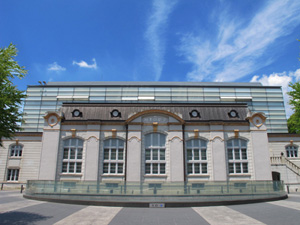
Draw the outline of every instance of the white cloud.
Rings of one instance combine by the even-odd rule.
[[[79,62],[73,61],[72,65],[73,63],[73,65],[77,65],[82,68],[84,68],[97,69],[97,64],[95,58],[92,59],[93,63],[91,64],[86,63],[88,62],[83,61],[83,60]]]
[[[300,23],[300,1],[288,0],[280,0],[276,1],[270,1],[247,23],[245,18],[233,18],[231,11],[228,13],[220,13],[218,20],[218,34],[215,38],[205,39],[207,36],[200,32],[200,35],[188,34],[183,35],[181,42],[180,51],[187,61],[193,64],[193,69],[187,75],[189,80],[199,81],[203,80],[228,81],[234,81],[255,71],[273,62],[272,57],[262,59],[268,48],[279,38],[290,34]]]
[[[167,0],[153,0],[153,6],[152,13],[149,18],[146,31],[144,35],[148,43],[149,57],[150,63],[153,69],[154,77],[155,81],[159,80],[161,75],[164,63],[165,45],[165,41],[163,35],[165,29],[168,21],[169,16],[177,1]]]
[[[297,69],[295,72],[291,71],[291,72],[273,73],[269,75],[264,75],[260,76],[256,75],[252,77],[251,82],[259,82],[266,86],[281,86],[282,88],[283,95],[285,104],[286,114],[288,118],[292,113],[293,115],[293,111],[288,103],[289,101],[289,97],[286,93],[291,90],[288,86],[290,82],[294,82],[299,81],[300,75],[300,69]]]
[[[53,63],[48,65],[48,70],[51,71],[56,71],[57,72],[64,71],[67,69],[57,64],[57,62],[55,62]]]

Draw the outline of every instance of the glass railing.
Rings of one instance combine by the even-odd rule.
[[[32,180],[27,182],[26,195],[32,195],[47,194],[51,195],[55,194],[68,195],[84,195],[119,196],[145,196],[149,197],[154,196],[202,196],[249,196],[253,195],[260,196],[278,196],[285,195],[284,186],[283,181],[241,181],[219,182],[191,182],[183,183],[185,182],[145,183],[121,182],[91,182],[83,181],[85,182],[67,181],[42,181]]]

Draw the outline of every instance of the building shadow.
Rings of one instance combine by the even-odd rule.
[[[26,212],[7,212],[5,213],[1,213],[0,216],[0,224],[3,225],[26,225],[33,224],[37,222],[49,219],[50,217],[43,216],[39,214]]]

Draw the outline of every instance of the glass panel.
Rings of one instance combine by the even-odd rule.
[[[110,173],[116,173],[116,164],[115,163],[111,163],[110,166]]]
[[[165,142],[166,138],[165,135],[161,134],[159,134],[160,136],[160,145],[158,146],[164,147],[165,146]]]
[[[194,166],[194,173],[196,174],[200,174],[200,164],[199,163],[195,163]]]
[[[146,174],[150,174],[151,173],[150,168],[151,170],[151,164],[146,164],[145,171]]]
[[[123,173],[123,163],[119,163],[118,166],[118,173],[121,174]]]
[[[229,163],[229,173],[234,173],[234,168],[233,163]]]
[[[77,159],[82,159],[82,152],[83,150],[82,149],[78,149],[77,154]]]
[[[153,149],[153,154],[152,152],[153,156],[152,154],[152,160],[158,160],[158,149]]]
[[[152,165],[152,173],[154,174],[158,174],[158,165],[159,164],[155,163],[153,164]]]
[[[76,173],[81,173],[81,169],[82,163],[81,162],[77,162],[76,167]]]
[[[165,160],[165,150],[164,149],[160,149],[160,160]]]
[[[245,149],[240,150],[242,151],[242,159],[247,159],[247,150]]]
[[[160,165],[160,174],[165,174],[165,165],[166,164],[162,163]]]
[[[145,159],[147,160],[151,160],[151,150],[150,149],[146,149],[145,154]]]
[[[205,174],[207,173],[207,164],[205,163],[203,163],[201,164],[202,168],[202,173]]]
[[[109,159],[113,160],[116,160],[116,149],[111,149],[111,158]]]
[[[190,141],[187,141],[187,147],[192,147],[192,140],[188,140]]]
[[[111,146],[117,146],[117,139],[111,139]]]
[[[67,162],[63,162],[62,171],[64,173],[68,172],[67,171],[68,162],[67,164]]]
[[[103,166],[103,173],[108,173],[108,163],[104,163]]]
[[[122,140],[118,140],[118,144],[119,148],[123,148],[124,146],[124,141]]]
[[[118,152],[118,160],[123,160],[123,149],[119,149]]]
[[[206,154],[206,150],[202,149],[201,152],[201,160],[206,160],[207,159]]]
[[[187,158],[188,160],[192,160],[192,149],[187,149]]]
[[[194,160],[199,160],[199,149],[194,149]]]
[[[240,153],[239,149],[234,149],[235,159],[237,159],[235,160],[240,159]]]
[[[158,141],[158,133],[153,133],[152,136],[152,146],[159,146]]]
[[[68,154],[69,150],[68,152],[69,149],[65,148],[67,149],[64,149],[63,159],[68,159]]]
[[[109,140],[105,140],[104,143],[105,148],[106,147],[110,146],[109,142],[111,141]]]
[[[234,149],[228,149],[228,158],[229,160],[233,160],[233,154],[232,150]]]
[[[72,148],[71,150],[70,148],[70,159],[75,159],[75,157],[76,149]]]
[[[241,173],[241,164],[239,163],[235,163],[236,171],[236,173]]]
[[[19,171],[19,169],[15,170],[16,172],[15,176],[15,180],[18,181]]]
[[[104,160],[109,160],[109,149],[104,149]]]
[[[151,135],[146,135],[145,140],[145,147],[150,147],[151,145]]]
[[[242,163],[243,167],[243,173],[248,173],[248,164],[246,163]]]
[[[188,168],[188,174],[192,174],[193,172],[193,170],[192,165],[194,164],[190,163],[186,166],[188,166],[187,170]]]
[[[69,173],[74,173],[75,165],[75,163],[74,162],[70,162],[69,165]]]

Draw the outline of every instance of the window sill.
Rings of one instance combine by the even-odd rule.
[[[187,175],[187,177],[210,177],[210,175],[208,174],[191,174]]]
[[[16,160],[17,159],[18,160],[22,159],[22,156],[18,157],[11,157],[11,156],[7,159],[11,159]]]
[[[79,177],[83,175],[82,173],[60,173],[60,176],[74,176]]]
[[[105,177],[124,177],[124,174],[103,174],[100,176]]]
[[[229,177],[251,177],[251,174],[229,174]]]
[[[145,174],[144,177],[161,177],[165,178],[168,176],[165,174]]]

